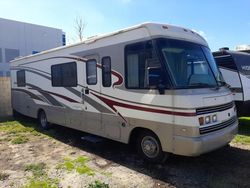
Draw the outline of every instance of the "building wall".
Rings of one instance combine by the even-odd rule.
[[[64,41],[63,40],[63,36],[64,34],[62,30],[54,28],[37,25],[14,21],[0,18],[0,76],[9,76],[9,61],[10,61],[19,56],[25,56],[42,51],[57,47],[62,46]]]
[[[250,50],[250,45],[237,45],[235,48],[236,51],[245,50]]]
[[[0,119],[4,117],[7,117],[12,115],[11,100],[11,86],[10,77],[0,77]]]
[[[0,118],[12,115],[11,100],[10,72],[10,61],[20,56],[25,56],[60,46],[65,45],[65,33],[60,29],[53,28],[37,25],[20,22],[4,19],[0,18]]]

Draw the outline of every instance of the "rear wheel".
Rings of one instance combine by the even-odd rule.
[[[14,118],[18,118],[22,115],[20,113],[13,109],[12,112]]]
[[[43,110],[39,112],[38,118],[38,122],[41,127],[41,128],[46,129],[50,128],[49,127],[49,124],[47,120],[46,114]]]
[[[166,155],[162,150],[162,148],[160,142],[158,138],[155,134],[150,131],[144,131],[140,133],[138,138],[137,141],[137,149],[139,153],[142,157],[148,161],[153,162],[163,162],[165,158],[166,160]]]

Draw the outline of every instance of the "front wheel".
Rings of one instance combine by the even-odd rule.
[[[150,162],[154,162],[154,163],[158,162],[162,162],[166,159],[166,155],[162,150],[162,148],[159,140],[157,136],[151,132],[149,131],[144,131],[140,133],[138,138],[137,141],[137,149],[140,155],[145,159]]]
[[[41,128],[45,129],[45,130],[49,128],[49,121],[48,123],[46,115],[44,111],[40,111],[38,117],[38,122],[41,127]]]

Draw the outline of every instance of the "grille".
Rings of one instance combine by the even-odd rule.
[[[199,115],[210,113],[218,112],[230,109],[231,108],[234,106],[234,102],[229,102],[231,103],[227,103],[222,105],[210,107],[200,108],[196,109],[196,114]]]
[[[216,131],[227,127],[233,124],[237,121],[237,117],[235,116],[230,119],[222,123],[216,124],[217,125],[213,125],[206,127],[201,127],[200,130],[200,134],[204,134]]]

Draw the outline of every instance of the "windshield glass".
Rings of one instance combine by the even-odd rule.
[[[219,70],[214,58],[209,48],[202,46],[202,49],[206,57],[207,61],[208,61],[211,68],[214,74],[216,80],[219,86],[220,85],[224,85],[225,83],[225,82],[220,71]]]
[[[157,41],[159,53],[163,56],[164,62],[169,71],[175,86],[175,87],[179,88],[208,87],[217,87],[219,82],[222,83],[222,78],[215,62],[209,49],[200,45],[185,41],[169,39],[160,39]]]

